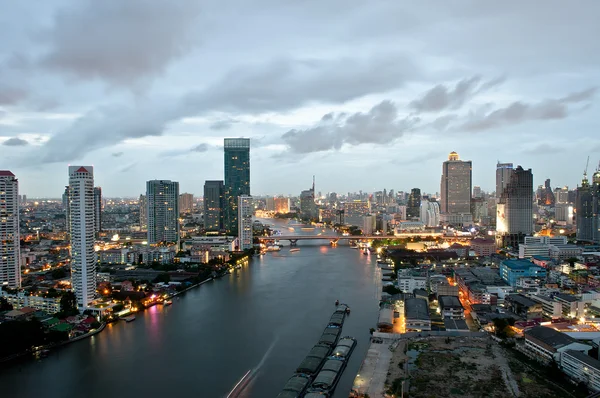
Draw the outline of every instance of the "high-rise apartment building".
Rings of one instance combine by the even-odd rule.
[[[245,250],[253,248],[253,224],[252,219],[253,211],[252,198],[247,195],[242,195],[238,197],[238,235],[240,250]]]
[[[96,276],[97,256],[94,248],[95,240],[95,222],[94,179],[93,166],[69,166],[69,199],[71,258],[71,270],[72,288],[76,298],[78,310],[83,311],[89,307],[95,296],[96,290]]]
[[[443,169],[441,181],[441,199],[440,204],[443,221],[453,224],[467,224],[471,222],[470,208],[472,185],[472,161],[461,161],[457,152],[451,152],[447,161],[443,162]]]
[[[64,192],[62,196],[62,201],[63,209],[65,213],[65,228],[67,235],[67,239],[69,239],[70,233],[70,225],[71,227],[70,218],[70,205],[69,203],[70,199],[69,186],[65,186],[65,188]]]
[[[281,197],[276,197],[278,198],[274,198],[274,211],[277,213],[285,214],[290,212],[290,202],[289,198]]]
[[[439,204],[436,200],[432,199],[421,199],[420,217],[420,221],[428,227],[437,227],[440,222],[440,209]]]
[[[557,188],[554,190],[554,194],[556,202],[554,203],[559,204],[566,204],[570,203],[569,198],[569,190],[567,186],[561,188]]]
[[[192,212],[194,199],[193,194],[187,193],[183,193],[179,195],[179,209],[180,213],[188,213]]]
[[[179,243],[179,183],[174,181],[166,180],[152,180],[147,182],[146,194],[148,211],[148,228],[147,239],[149,244],[165,243]]]
[[[483,194],[480,186],[474,186],[473,188],[473,192],[472,197],[475,198],[479,198],[483,196]]]
[[[504,190],[510,179],[512,174],[513,168],[513,163],[502,163],[498,162],[496,169],[496,197],[499,198]]]
[[[314,176],[313,178],[313,183],[312,188],[307,190],[303,190],[300,195],[300,211],[303,218],[313,219],[317,217],[317,210],[315,200],[315,191]]]
[[[577,227],[576,236],[578,241],[600,243],[600,169],[593,174],[591,185],[589,182],[585,173],[581,187],[577,188],[576,209],[576,221]]]
[[[140,229],[143,231],[147,230],[148,216],[148,210],[147,199],[146,195],[142,194],[141,194],[139,198],[139,221]]]
[[[238,211],[237,207],[238,203],[238,197],[244,195],[250,195],[250,139],[244,138],[224,138],[224,172],[225,206],[224,219],[226,232],[237,236],[238,220]]]
[[[420,218],[421,208],[421,192],[419,188],[412,188],[408,198],[406,215],[408,219],[413,220],[411,219],[416,219]]]
[[[355,201],[348,201],[343,203],[344,209],[343,216],[345,225],[352,225],[361,227],[363,224],[363,216],[369,215],[371,210],[369,201],[353,200]]]
[[[95,232],[98,233],[102,230],[102,210],[103,206],[102,199],[102,191],[101,187],[94,187],[94,218]]]
[[[220,180],[206,180],[204,186],[204,225],[206,231],[220,231],[224,229],[224,183]]]
[[[17,288],[21,286],[20,251],[19,216],[19,205],[18,180],[13,173],[7,170],[0,170],[0,288],[4,286],[12,288]]]
[[[496,220],[497,242],[498,246],[516,246],[524,241],[524,236],[533,234],[533,177],[531,169],[525,170],[519,166],[513,170],[510,178],[499,199],[497,206],[497,216]]]

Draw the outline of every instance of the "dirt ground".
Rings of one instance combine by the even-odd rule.
[[[543,380],[529,373],[524,369],[515,375],[511,370],[514,360],[506,351],[488,338],[440,337],[429,337],[396,342],[393,347],[393,353],[386,382],[387,394],[400,396],[402,390],[412,398],[454,397],[469,398],[498,397],[535,397],[556,396],[556,391]]]

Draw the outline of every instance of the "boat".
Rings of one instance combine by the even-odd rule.
[[[298,398],[302,397],[304,392],[310,383],[310,379],[307,375],[301,374],[296,374],[291,377],[285,385],[283,389],[277,396],[277,398]]]
[[[348,358],[351,354],[355,347],[357,343],[355,338],[348,336],[346,336],[341,338],[336,346],[331,355],[340,358]]]
[[[330,357],[324,364],[321,370],[311,384],[309,392],[324,392],[332,394],[346,366],[347,358],[342,358]]]
[[[298,248],[293,248],[289,250],[291,251],[289,252],[297,252],[301,250]]]
[[[331,327],[329,326],[324,329],[323,333],[318,342],[320,344],[325,344],[330,346],[334,346],[337,342],[338,339],[341,332],[341,328],[337,327]]]
[[[172,301],[168,299],[166,299],[163,301],[163,305],[166,306],[168,306],[172,304]]]
[[[135,315],[130,315],[128,316],[122,317],[121,319],[125,320],[127,322],[131,322],[135,320],[136,319]]]
[[[339,304],[339,300],[336,300],[335,305],[338,306]]]
[[[345,318],[345,314],[346,316],[345,310],[342,309],[342,310],[334,312],[330,319],[328,326],[338,327],[342,328]]]
[[[301,363],[296,370],[296,373],[301,374],[305,374],[311,376],[311,377],[317,374],[321,368],[326,358],[330,355],[331,351],[331,346],[324,344],[318,344],[313,347],[309,353]]]

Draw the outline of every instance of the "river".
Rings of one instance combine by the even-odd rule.
[[[336,390],[335,397],[347,397],[369,345],[369,329],[375,326],[378,314],[378,301],[381,294],[381,273],[374,259],[341,243],[337,248],[320,241],[299,241],[300,252],[290,253],[289,247],[253,259],[249,265],[227,276],[186,292],[169,307],[155,306],[138,315],[134,322],[109,324],[100,334],[55,350],[46,358],[20,360],[0,369],[0,389],[2,397],[81,397],[136,396],[153,397],[170,396],[219,398],[226,397],[239,380],[251,370],[238,397],[274,398],[311,348],[317,342],[333,311],[336,298],[350,305],[352,311],[344,325],[342,335],[351,335],[358,339],[358,344]],[[291,233],[281,221],[278,226],[286,236]],[[319,232],[302,230],[296,227],[296,234],[315,234]]]

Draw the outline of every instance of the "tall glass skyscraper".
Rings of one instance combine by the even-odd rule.
[[[17,288],[21,286],[20,251],[19,219],[18,180],[13,173],[7,170],[0,170],[0,273],[0,288],[4,286],[12,288]]]
[[[470,206],[472,186],[472,161],[461,161],[457,152],[451,152],[447,161],[443,162],[443,171],[441,185],[441,212],[452,214],[470,214]]]
[[[520,243],[524,242],[524,236],[533,234],[533,177],[531,169],[525,170],[519,166],[511,172],[511,176],[506,186],[500,196],[497,208],[496,231],[497,229],[497,244],[500,246],[515,246]]]
[[[148,244],[154,244],[163,242],[168,243],[179,243],[179,183],[174,181],[166,180],[152,180],[147,182],[146,199],[147,204]]]
[[[238,197],[245,195],[250,195],[250,139],[244,138],[224,138],[224,174],[225,206],[224,219],[226,232],[231,235],[237,235],[238,229]]]
[[[220,231],[224,229],[223,217],[224,199],[224,183],[220,180],[206,180],[204,186],[204,223],[206,231]]]
[[[587,242],[600,243],[600,169],[593,174],[591,185],[585,174],[581,186],[577,189],[576,210],[577,240]]]
[[[505,188],[509,182],[512,174],[513,168],[513,163],[502,163],[498,162],[496,170],[496,197],[500,198]]]

